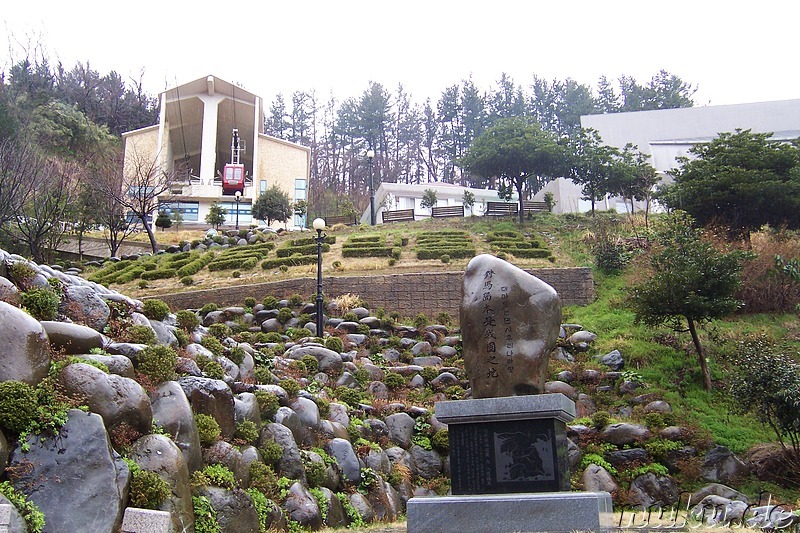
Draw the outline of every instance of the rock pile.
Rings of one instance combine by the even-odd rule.
[[[12,487],[43,511],[46,531],[119,531],[126,508],[147,506],[169,512],[175,532],[202,529],[210,519],[223,531],[237,532],[329,527],[392,520],[403,514],[409,497],[447,492],[449,471],[447,428],[431,413],[434,401],[469,397],[470,391],[460,358],[460,335],[448,325],[400,325],[380,310],[353,307],[325,317],[325,337],[315,337],[314,306],[295,299],[248,302],[245,306],[169,312],[152,303],[135,300],[69,272],[35,264],[0,250],[0,458]],[[686,464],[698,464],[707,480],[728,484],[747,468],[725,448],[702,449],[686,428],[669,425],[670,405],[646,392],[634,373],[625,373],[623,355],[613,352],[602,359],[608,370],[575,366],[545,383],[545,392],[559,392],[575,400],[580,418],[569,428],[570,460],[578,488],[610,491],[631,505],[675,504],[679,492],[673,476]],[[596,336],[577,325],[562,325],[557,353],[567,360],[587,350]],[[624,397],[612,410],[598,410],[596,393]],[[630,421],[634,408],[651,423]],[[17,401],[28,392],[32,402]],[[24,428],[13,421],[28,420]]]

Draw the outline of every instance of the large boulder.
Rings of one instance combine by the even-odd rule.
[[[109,373],[128,378],[135,379],[135,372],[132,360],[122,355],[83,354],[83,355],[76,356],[83,360],[97,362],[106,366],[109,372]]]
[[[617,491],[619,487],[607,470],[601,466],[593,464],[589,464],[584,471],[581,477],[581,481],[583,485],[584,490],[588,492],[607,492],[611,493]]]
[[[48,373],[50,364],[50,359],[48,347],[48,337],[41,323],[19,308],[5,302],[0,301],[0,351],[0,381],[15,380],[34,385],[38,384]]]
[[[28,452],[23,452],[20,446],[12,450],[11,467],[14,474],[10,479],[15,489],[23,493],[44,513],[46,523],[43,532],[61,533],[67,531],[118,531],[121,526],[130,473],[127,466],[112,449],[101,415],[70,409],[67,421],[57,436],[31,435],[27,436]]]
[[[160,385],[152,394],[151,403],[154,423],[172,436],[175,443],[181,451],[189,471],[192,472],[202,467],[201,447],[198,432],[191,407],[184,391],[178,383],[173,381],[169,381]]]
[[[415,421],[411,416],[403,412],[390,415],[385,418],[385,423],[387,427],[389,435],[389,439],[394,443],[407,450],[411,445],[414,432]]]
[[[220,533],[258,533],[260,530],[258,513],[250,496],[244,491],[235,491],[213,486],[199,488],[198,494],[207,498],[211,506],[215,511]]]
[[[604,441],[619,446],[629,445],[644,441],[651,436],[650,431],[644,426],[636,424],[626,423],[616,423],[606,426],[602,431],[601,436]]]
[[[477,256],[470,261],[464,274],[463,295],[460,312],[464,362],[474,398],[482,398],[543,393],[548,372],[548,359],[559,335],[561,319],[561,304],[557,293],[550,285],[507,262],[487,254]]]
[[[194,518],[191,489],[189,483],[189,473],[181,452],[173,441],[165,435],[151,434],[141,438],[134,443],[129,454],[131,459],[144,470],[155,472],[170,485],[171,494],[161,509],[170,512],[174,531],[190,531],[194,529]]]
[[[110,308],[103,298],[99,296],[93,288],[83,285],[64,285],[63,294],[59,307],[59,312],[74,322],[87,326],[101,333],[109,320]]]
[[[749,470],[748,466],[727,448],[723,446],[715,446],[706,453],[702,468],[702,475],[704,479],[713,482],[727,483],[749,474]]]
[[[283,504],[287,514],[290,519],[297,522],[302,526],[311,530],[319,529],[322,525],[322,516],[316,499],[302,483],[297,482],[290,486],[287,497]]]
[[[282,456],[278,462],[277,466],[282,475],[288,478],[305,481],[305,470],[303,466],[298,446],[290,429],[281,424],[275,423],[269,423],[261,431],[258,444],[261,448],[267,441],[273,441],[280,445],[283,449]]]
[[[663,507],[670,507],[678,501],[679,493],[676,483],[671,477],[660,475],[650,472],[645,474],[638,476],[631,482],[629,490],[629,502],[635,505],[639,505],[643,508],[648,508],[653,505],[657,505]]]
[[[233,394],[230,388],[224,381],[201,377],[180,377],[179,382],[190,403],[194,413],[212,416],[220,426],[221,434],[224,438],[229,439],[235,434],[235,412]]]
[[[94,348],[103,348],[103,336],[97,331],[90,327],[77,324],[53,321],[42,321],[41,324],[47,333],[52,350],[72,355],[77,354],[87,354]]]
[[[351,483],[356,484],[360,483],[360,462],[350,442],[344,439],[338,438],[333,438],[325,446],[325,450],[329,455],[335,459],[342,472],[344,479]]]
[[[109,433],[119,430],[124,432],[127,427],[143,435],[151,432],[153,419],[150,401],[146,392],[141,385],[132,379],[106,373],[99,369],[86,363],[77,363],[66,366],[60,373],[59,380],[68,396],[79,398],[88,406],[91,411],[101,416]]]

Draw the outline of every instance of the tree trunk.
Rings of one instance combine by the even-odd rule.
[[[712,390],[712,384],[708,367],[697,332],[694,320],[687,317],[688,326],[693,342],[697,352],[700,366],[704,390]]]
[[[153,255],[158,251],[158,246],[152,229],[146,220],[146,217],[140,217],[144,228],[147,233],[150,243]]]

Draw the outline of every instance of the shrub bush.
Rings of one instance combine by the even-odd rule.
[[[286,392],[289,397],[296,397],[301,388],[299,383],[294,379],[290,378],[286,378],[279,382],[279,386],[283,388]]]
[[[273,469],[263,462],[255,461],[249,465],[250,481],[250,487],[255,489],[268,496],[275,496],[277,485],[277,477]]]
[[[254,394],[257,402],[262,419],[272,419],[275,415],[280,406],[278,397],[274,394],[263,390],[256,390]]]
[[[338,353],[341,353],[344,349],[343,341],[338,337],[334,337],[332,336],[325,339],[325,347],[329,349]]]
[[[242,364],[245,358],[245,352],[243,348],[237,346],[230,349],[227,356],[230,360],[238,366]]]
[[[22,305],[32,316],[38,320],[52,321],[58,319],[58,308],[60,301],[59,296],[49,287],[47,288],[33,288],[20,294],[21,301]]]
[[[225,348],[216,336],[207,335],[202,338],[200,344],[204,347],[210,351],[217,357],[223,356]]]
[[[349,406],[355,408],[363,401],[363,395],[360,391],[346,387],[340,386],[342,387],[337,387],[334,393],[337,399]]]
[[[230,490],[234,490],[237,486],[236,480],[232,471],[222,464],[211,464],[200,470],[193,472],[190,483],[194,486],[214,486]]]
[[[152,345],[159,344],[154,330],[149,325],[136,324],[128,327],[125,336],[127,341],[134,343]]]
[[[221,434],[220,426],[212,416],[204,414],[196,414],[194,418],[198,431],[201,446],[206,447],[210,446],[218,440]]]
[[[159,299],[146,299],[143,304],[142,313],[148,318],[153,320],[162,321],[168,317],[170,310],[168,304]]]
[[[177,269],[169,268],[155,270],[142,272],[140,277],[144,280],[149,280],[168,279],[177,276]]]
[[[404,377],[400,374],[396,372],[388,371],[385,375],[383,382],[390,390],[395,390],[405,385],[406,382]]]
[[[225,372],[223,366],[217,361],[210,360],[206,362],[202,367],[202,371],[206,377],[213,379],[219,380],[223,380],[225,376]]]
[[[177,354],[171,347],[162,345],[146,347],[138,356],[138,371],[147,376],[155,382],[160,383],[174,379],[175,375],[175,367],[177,363]]]
[[[449,449],[449,434],[447,429],[441,429],[432,436],[430,440],[432,447],[436,450],[444,454],[448,453]]]
[[[274,441],[267,441],[260,447],[258,449],[261,454],[262,458],[267,465],[273,465],[278,463],[282,457],[283,453],[283,449],[281,445]]]
[[[254,444],[259,437],[259,433],[257,425],[253,422],[249,420],[244,420],[239,423],[236,426],[234,437],[243,441],[248,444]]]
[[[170,485],[155,472],[144,470],[131,460],[127,461],[131,474],[130,487],[129,491],[130,497],[130,506],[140,508],[158,510],[166,499],[171,495]]]
[[[215,337],[220,341],[231,335],[231,331],[230,327],[223,323],[216,323],[209,326],[208,329],[209,333]]]
[[[37,396],[34,388],[24,382],[9,380],[0,383],[0,426],[18,434],[24,431],[35,419],[37,415]]]
[[[176,319],[178,327],[188,332],[192,332],[200,325],[200,321],[196,314],[190,311],[186,310],[181,310],[176,313]]]
[[[293,312],[290,308],[286,307],[279,310],[277,318],[280,323],[285,324],[294,316]]]

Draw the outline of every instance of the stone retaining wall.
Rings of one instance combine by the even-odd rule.
[[[411,317],[421,312],[433,318],[440,312],[448,312],[454,319],[458,318],[464,272],[448,272],[444,273],[424,273],[347,277],[327,277],[323,279],[323,292],[327,299],[349,293],[359,295],[372,310],[382,307],[389,312],[399,312],[402,316]],[[156,296],[167,303],[172,310],[199,308],[210,301],[222,306],[241,305],[246,297],[252,296],[258,301],[269,295],[281,298],[297,293],[307,298],[316,293],[316,278],[297,278],[281,281],[185,292]],[[595,297],[591,268],[544,268],[526,270],[556,288],[564,305],[584,305],[590,303]]]

